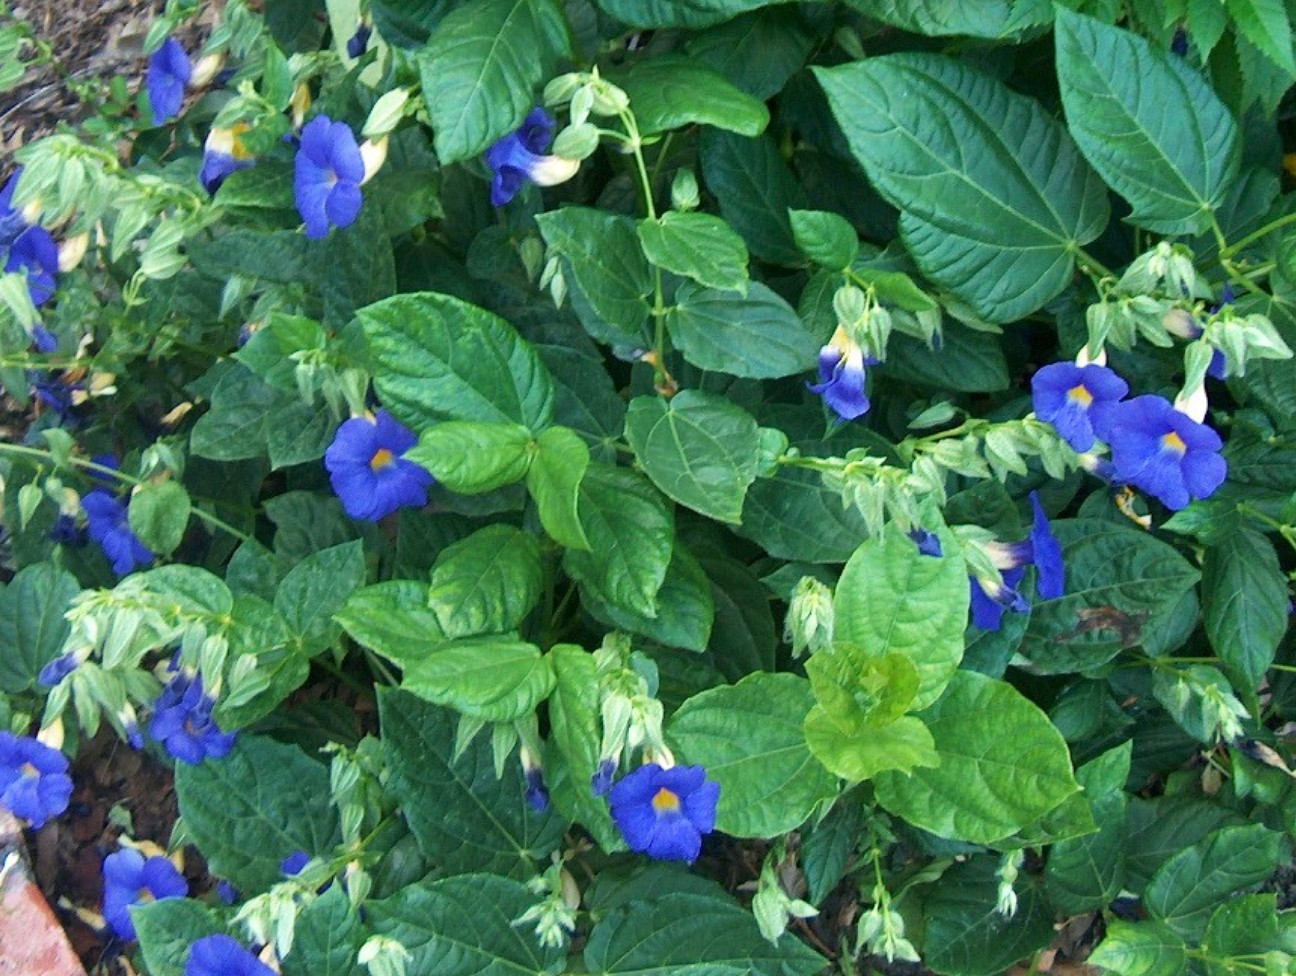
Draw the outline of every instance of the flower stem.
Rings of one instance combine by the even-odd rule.
[[[1234,243],[1220,249],[1220,259],[1230,258],[1274,231],[1288,225],[1296,222],[1296,213],[1290,213],[1272,221]]]

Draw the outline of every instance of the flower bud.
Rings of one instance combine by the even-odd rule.
[[[87,231],[65,239],[58,247],[58,271],[66,273],[78,266],[86,253],[89,242],[89,235]]]
[[[826,585],[813,577],[803,576],[794,589],[785,622],[785,640],[791,643],[793,656],[798,658],[806,649],[813,653],[830,646],[833,640],[835,617],[832,592]]]
[[[571,160],[585,160],[597,150],[599,143],[598,128],[588,123],[574,123],[557,134],[552,149],[555,156]]]
[[[366,139],[376,139],[386,136],[394,130],[404,116],[410,95],[409,89],[398,88],[387,92],[378,99],[369,113],[361,133]]]
[[[292,115],[292,123],[294,130],[300,130],[305,120],[305,116],[312,103],[309,87],[303,82],[295,87],[289,103]]]
[[[222,51],[203,56],[194,64],[189,82],[189,87],[198,88],[206,86],[214,79],[224,66],[226,58],[226,52]]]
[[[543,94],[543,101],[546,106],[553,106],[561,104],[572,98],[574,94],[583,82],[582,74],[570,72],[551,79],[546,85]]]
[[[680,169],[676,173],[672,183],[671,192],[672,208],[687,212],[696,209],[700,204],[700,197],[698,185],[695,174],[689,169]]]
[[[629,106],[629,99],[627,94],[619,87],[601,78],[592,79],[591,85],[593,93],[593,112],[598,115],[613,116],[623,113]]]
[[[551,155],[539,158],[528,174],[534,184],[544,187],[558,185],[571,179],[579,171],[581,159],[571,159],[556,155]]]
[[[367,140],[360,145],[359,149],[364,165],[364,176],[360,183],[364,184],[369,181],[383,165],[387,155],[389,140],[388,135],[384,135],[376,141]]]
[[[1175,409],[1188,416],[1198,423],[1202,423],[1205,418],[1208,406],[1207,394],[1203,384],[1199,384],[1191,393],[1185,391],[1180,393],[1174,402]]]
[[[1104,348],[1099,347],[1096,355],[1090,354],[1090,346],[1087,344],[1080,349],[1075,359],[1075,364],[1080,367],[1091,365],[1106,366],[1107,362],[1107,356]]]

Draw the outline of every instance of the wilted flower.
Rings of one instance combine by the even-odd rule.
[[[694,861],[700,852],[702,836],[714,830],[720,785],[707,778],[703,766],[675,766],[664,770],[658,763],[648,763],[635,770],[612,787],[609,797],[612,817],[631,849],[658,859]]]
[[[31,737],[18,737],[7,731],[0,731],[0,806],[29,822],[33,828],[39,829],[51,818],[66,811],[73,789],[72,779],[67,775],[69,762],[63,753]]]
[[[866,381],[866,367],[877,361],[865,357],[861,348],[845,329],[839,326],[828,344],[822,347],[819,354],[819,371],[821,383],[807,387],[812,392],[821,394],[826,402],[842,420],[852,420],[866,413],[871,406],[865,391]]]
[[[377,521],[402,507],[421,507],[427,504],[427,490],[434,482],[432,475],[420,466],[400,456],[417,442],[416,435],[384,410],[379,409],[375,418],[357,417],[344,421],[325,454],[325,465],[329,472],[332,486],[350,518]]]
[[[1127,383],[1110,368],[1093,364],[1082,366],[1067,362],[1059,362],[1043,367],[1031,379],[1033,407],[1038,418],[1052,425],[1063,439],[1077,452],[1085,452],[1092,448],[1096,439],[1106,440],[1106,433],[1110,426],[1112,413],[1117,404],[1129,391]]]
[[[222,758],[230,752],[236,740],[236,734],[223,732],[213,718],[215,700],[205,693],[201,675],[182,671],[165,686],[154,704],[154,712],[149,734],[164,745],[169,754],[180,761],[193,765],[199,764],[207,758]]]
[[[214,126],[206,136],[202,165],[199,175],[200,183],[209,194],[215,194],[226,178],[233,172],[255,165],[255,160],[242,144],[241,136],[251,128],[244,122],[228,128]]]
[[[129,909],[133,905],[169,898],[184,897],[188,894],[188,883],[170,860],[161,856],[146,857],[136,849],[126,848],[107,856],[103,863],[104,892],[103,897],[103,914],[115,935],[124,940],[131,941],[137,937]]]
[[[161,125],[178,115],[184,100],[184,93],[192,75],[192,67],[187,54],[181,44],[173,38],[168,38],[158,50],[150,57],[146,82],[154,125]]]
[[[294,190],[296,206],[305,223],[307,238],[320,239],[326,236],[332,226],[343,228],[350,226],[359,215],[363,202],[360,186],[365,177],[365,165],[353,132],[346,123],[332,121],[327,115],[318,115],[302,128],[300,146],[295,158]]]
[[[579,169],[580,161],[546,154],[551,143],[556,121],[543,109],[537,107],[530,112],[519,129],[495,142],[487,151],[486,160],[493,172],[490,198],[493,206],[501,207],[509,203],[528,181],[540,186],[556,185],[571,179]]]
[[[1130,484],[1155,497],[1173,510],[1183,509],[1191,500],[1209,497],[1223,482],[1227,474],[1227,463],[1221,455],[1222,440],[1214,430],[1175,409],[1170,402],[1159,396],[1143,395],[1122,403],[1114,416],[1109,441],[1112,451],[1113,477],[1116,481]]]
[[[113,494],[104,489],[94,489],[82,497],[82,505],[87,515],[90,535],[100,546],[117,576],[126,576],[138,566],[150,565],[155,556],[135,535],[129,527],[127,509]]]
[[[204,937],[194,942],[184,972],[184,976],[278,976],[275,972],[230,936],[217,934]]]

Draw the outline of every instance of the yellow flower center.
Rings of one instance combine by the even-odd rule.
[[[1187,446],[1183,439],[1176,432],[1172,431],[1162,435],[1161,441],[1163,449],[1168,449],[1180,455],[1186,454]]]
[[[20,766],[19,769],[20,774],[30,777],[40,777],[40,772],[32,763],[28,762]]]
[[[661,787],[651,800],[654,811],[659,814],[679,812],[680,804],[678,795],[667,788]]]
[[[386,448],[379,448],[374,454],[370,462],[371,469],[375,472],[379,471],[394,463],[395,457],[392,451]]]
[[[1078,404],[1082,407],[1087,408],[1093,403],[1093,394],[1082,384],[1069,389],[1067,395],[1070,402]]]
[[[149,903],[155,900],[153,893],[146,887],[142,887],[137,890],[136,901],[140,903]]]

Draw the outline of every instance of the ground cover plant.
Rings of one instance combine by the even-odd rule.
[[[1288,89],[1296,75],[1289,8],[1277,0],[888,0],[779,4],[748,0],[229,0],[216,29],[195,41],[196,0],[171,0],[152,25],[140,74],[78,89],[91,118],[22,147],[0,193],[0,379],[24,420],[1,450],[7,583],[0,593],[0,804],[37,829],[70,813],[70,759],[107,731],[173,769],[180,816],[169,836],[133,836],[127,809],[116,849],[103,852],[100,922],[134,970],[158,976],[632,973],[803,976],[912,962],[954,976],[1080,961],[1121,976],[1293,972],[1296,926],[1281,882],[1296,825],[1290,584],[1296,532],[1296,214],[1285,183]],[[10,14],[0,28],[5,87],[55,56]],[[203,885],[177,870],[186,850],[206,859]]]

